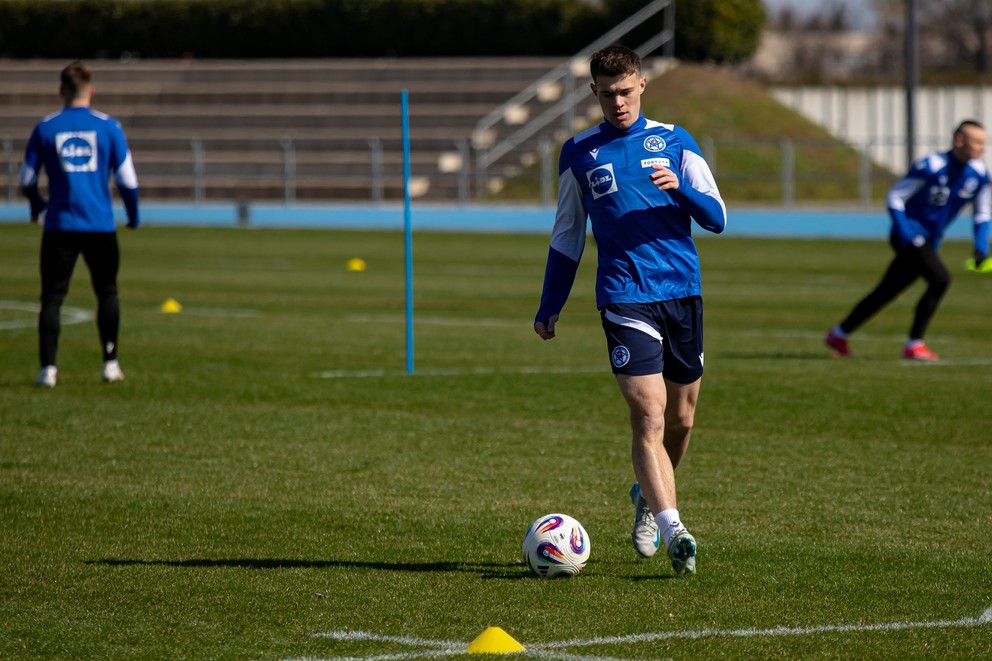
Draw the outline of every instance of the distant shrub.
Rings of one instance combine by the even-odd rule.
[[[600,4],[573,0],[73,0],[0,0],[0,57],[79,58],[137,56],[149,58],[199,57],[212,58],[480,56],[485,55],[527,56],[568,55],[579,50],[645,4],[638,0],[608,0]],[[754,50],[750,22],[760,14],[760,0],[687,0],[679,4],[676,49],[691,59],[736,60]],[[659,21],[647,29],[660,30]]]

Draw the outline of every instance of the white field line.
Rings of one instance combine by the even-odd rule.
[[[9,330],[21,328],[35,328],[38,322],[37,317],[40,307],[39,303],[31,303],[19,301],[0,300],[0,309],[26,312],[32,314],[30,318],[21,319],[0,322],[0,330]],[[61,310],[61,324],[77,324],[92,321],[95,317],[93,312],[64,305]]]
[[[239,318],[257,318],[262,316],[262,312],[255,310],[244,310],[220,308],[191,308],[183,307],[182,311],[177,314],[191,316],[214,317]]]
[[[505,318],[471,318],[449,317],[430,315],[418,315],[414,314],[414,323],[418,325],[430,325],[460,327],[496,327],[519,328],[530,330],[533,324],[532,320],[524,318],[518,320]],[[351,315],[345,318],[346,323],[405,323],[406,317],[401,315],[380,314],[382,315]]]
[[[942,358],[937,361],[920,361],[904,360],[902,363],[903,367],[927,367],[931,368],[942,367],[975,366],[985,366],[992,365],[992,358],[976,358],[970,359],[960,358],[950,359]]]
[[[529,657],[562,661],[620,661],[612,657],[581,655],[560,651],[566,648],[650,642],[677,639],[694,639],[718,637],[757,637],[800,636],[825,633],[878,632],[918,629],[967,628],[992,624],[992,605],[978,617],[966,617],[956,620],[839,625],[817,625],[813,626],[733,629],[709,629],[650,633],[568,640],[549,643],[522,643],[526,650],[513,655],[519,657]],[[284,661],[384,661],[454,655],[465,653],[469,643],[454,641],[430,640],[404,636],[391,636],[362,631],[332,631],[314,634],[313,637],[345,641],[389,642],[424,648],[424,650],[358,657],[296,657]]]
[[[432,315],[414,315],[414,324],[461,327],[502,327],[530,329],[530,319],[517,320],[504,318],[463,318]],[[786,339],[813,339],[822,341],[827,330],[781,330],[750,328],[725,331],[735,336]],[[405,315],[381,314],[379,315],[351,315],[345,318],[346,323],[405,323]],[[882,335],[860,332],[855,337],[854,342],[902,343],[906,339],[904,335]],[[951,336],[932,336],[934,344],[955,344],[958,340]]]
[[[532,374],[536,375],[545,374],[567,374],[594,373],[601,372],[608,375],[608,368],[600,367],[533,367],[519,366],[517,367],[485,368],[446,368],[415,370],[410,376],[425,376],[429,377],[444,376],[474,376]],[[405,370],[327,370],[313,374],[315,378],[329,379],[348,378],[376,378],[406,375]]]
[[[978,618],[968,617],[955,620],[912,622],[899,622],[857,625],[821,625],[801,627],[777,627],[765,629],[705,630],[674,632],[663,632],[588,639],[577,639],[545,644],[534,644],[535,649],[549,649],[614,644],[649,642],[674,639],[694,639],[714,637],[764,637],[808,635],[822,633],[874,632],[943,628],[965,628],[989,624],[988,611]]]

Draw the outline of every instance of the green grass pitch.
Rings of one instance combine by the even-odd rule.
[[[943,363],[906,366],[899,357],[919,283],[853,338],[854,360],[829,359],[821,337],[875,283],[889,257],[883,236],[874,242],[700,237],[706,309],[706,367],[692,448],[679,471],[680,510],[699,543],[698,576],[677,581],[664,560],[640,561],[630,546],[628,415],[611,376],[592,295],[595,247],[591,242],[554,342],[541,342],[531,329],[547,251],[547,237],[425,233],[414,236],[415,375],[405,374],[403,243],[400,233],[150,228],[121,233],[122,384],[101,385],[95,322],[65,323],[55,390],[36,390],[37,227],[0,226],[0,657],[7,659],[293,659],[450,658],[488,627],[499,626],[540,659],[985,658],[992,647],[992,441],[992,277],[964,272],[969,245],[950,243],[942,251],[956,278],[927,337]],[[583,576],[554,582],[532,578],[519,562],[521,536],[533,518],[553,510],[575,515],[590,533],[593,555]],[[86,271],[80,262],[66,308],[94,312]],[[159,311],[170,296],[184,307],[177,315]],[[354,256],[368,263],[363,273],[345,268]]]

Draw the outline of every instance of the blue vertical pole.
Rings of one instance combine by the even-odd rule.
[[[406,370],[409,375],[414,372],[413,301],[413,267],[412,244],[411,202],[410,189],[410,157],[408,93],[404,88],[401,93],[403,161],[404,220],[405,256],[406,310]]]

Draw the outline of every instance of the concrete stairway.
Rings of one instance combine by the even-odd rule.
[[[422,199],[455,202],[475,193],[471,176],[472,134],[478,120],[562,61],[544,58],[204,61],[91,61],[96,92],[93,107],[119,119],[128,135],[144,199],[214,201],[247,200],[324,201],[402,200],[401,89],[409,90],[412,195]],[[38,119],[59,109],[58,72],[67,62],[0,60],[0,196],[10,197],[27,138]],[[541,112],[542,106],[516,110],[522,120]],[[537,104],[551,105],[553,94]],[[534,149],[533,141],[521,149]]]

